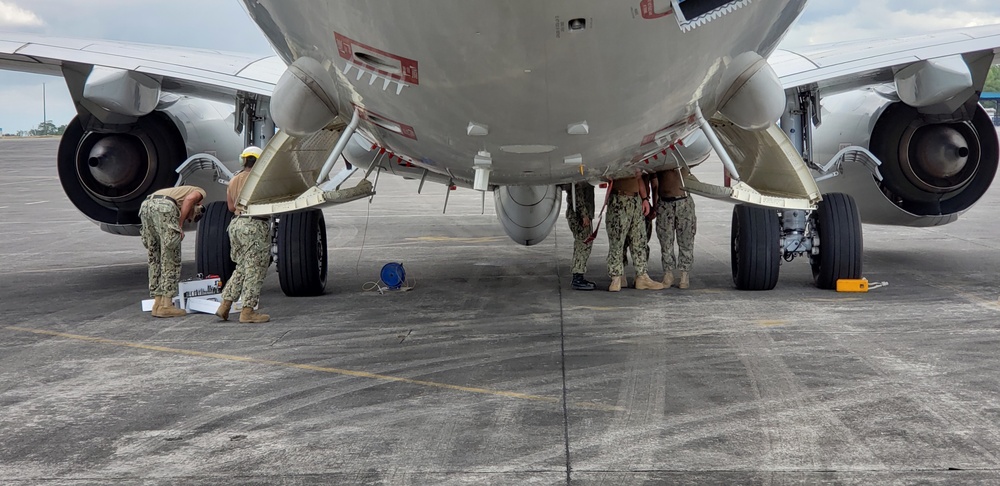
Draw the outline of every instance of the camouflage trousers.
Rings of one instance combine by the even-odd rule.
[[[606,229],[609,241],[609,247],[607,261],[609,275],[613,277],[624,275],[624,252],[626,238],[630,241],[629,251],[637,275],[647,274],[647,258],[648,252],[647,245],[646,222],[642,212],[642,199],[638,196],[628,196],[616,193],[612,193],[608,204]]]
[[[653,233],[652,220],[644,217],[644,225],[646,237],[646,249],[644,253],[648,266],[649,255],[650,253],[649,241]],[[623,261],[626,265],[628,261],[627,257],[632,245],[630,238],[626,236],[622,254],[623,256]]]
[[[247,217],[234,217],[231,222],[228,229],[231,246],[231,258],[236,264],[236,269],[227,283],[223,291],[223,299],[233,301],[241,300],[244,307],[254,307],[258,305],[260,292],[270,261],[270,226],[268,221],[258,220]]]
[[[591,226],[584,226],[581,220],[575,217],[566,216],[567,221],[570,229],[574,237],[574,242],[572,274],[585,274],[587,269],[587,265],[593,246],[593,242],[584,242],[590,235],[592,230]]]
[[[661,257],[663,268],[665,272],[674,270],[689,271],[693,263],[694,243],[697,221],[693,199],[689,196],[685,198],[669,202],[660,200],[657,206],[656,231],[661,247]],[[674,247],[675,235],[677,244],[677,254],[675,258]]]
[[[142,225],[140,231],[142,242],[148,253],[148,272],[149,292],[151,297],[164,296],[172,297],[177,294],[181,268],[181,234],[179,225],[180,211],[176,204],[166,199],[146,199],[140,206],[140,218]]]

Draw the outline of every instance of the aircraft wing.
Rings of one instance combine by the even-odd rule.
[[[790,99],[799,102],[781,121],[789,123],[788,133],[800,147],[823,193],[847,193],[856,200],[864,223],[913,226],[933,226],[950,223],[979,200],[990,186],[1000,163],[1000,152],[995,125],[999,122],[978,104],[992,66],[1000,59],[1000,25],[986,25],[890,39],[851,41],[776,51],[769,60]]]
[[[1000,24],[958,29],[895,39],[874,39],[827,44],[775,51],[769,59],[785,88],[814,85],[822,92],[839,92],[864,86],[892,81],[896,69],[918,61],[972,53],[990,51],[995,55],[1000,53]]]
[[[276,56],[265,56],[219,51],[100,40],[73,39],[35,36],[16,33],[0,33],[0,69],[58,76],[64,76],[63,68],[73,66],[98,66],[142,73],[161,81],[163,89],[179,94],[187,94],[209,99],[231,99],[239,91],[269,96],[276,82],[285,69],[283,62]]]

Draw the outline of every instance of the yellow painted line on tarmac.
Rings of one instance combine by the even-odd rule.
[[[760,320],[756,323],[763,327],[770,327],[783,326],[789,323],[788,321],[780,320]]]
[[[470,243],[489,243],[504,240],[508,238],[502,236],[486,237],[459,237],[437,236],[424,236],[420,237],[412,237],[403,239],[406,241],[429,242],[447,242]]]
[[[405,378],[353,370],[294,363],[240,356],[190,350],[95,337],[38,329],[26,328],[15,326],[6,326],[8,330],[51,336],[80,341],[166,353],[238,362],[284,367],[370,379],[395,382],[487,395],[550,403],[561,403],[560,398],[457,385]],[[577,408],[604,411],[624,411],[622,407],[586,402],[571,403],[572,407]]]

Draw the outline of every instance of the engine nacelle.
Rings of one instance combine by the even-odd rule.
[[[232,108],[219,103],[189,98],[176,98],[161,102],[161,109],[140,117],[131,125],[104,125],[92,116],[77,116],[68,125],[59,145],[57,167],[61,184],[70,201],[86,216],[108,233],[138,236],[140,225],[138,210],[145,197],[156,190],[175,185],[179,177],[175,170],[191,153],[212,152],[222,160],[236,161],[243,144],[242,136],[233,132]],[[209,201],[225,198],[225,187],[197,174],[190,182],[206,189]]]
[[[819,182],[822,192],[842,192],[850,194],[856,199],[864,223],[911,226],[934,226],[952,222],[983,196],[992,182],[1000,160],[1000,144],[990,117],[980,105],[967,104],[950,116],[928,115],[902,102],[889,99],[871,89],[835,95],[823,99],[823,124],[815,129],[813,145],[816,162],[822,165],[844,147],[854,145],[866,148],[880,160],[881,181],[861,165],[844,165],[842,175]]]
[[[551,231],[559,216],[562,199],[561,190],[555,186],[501,186],[494,190],[496,214],[505,232],[513,241],[526,246],[534,245],[544,240]]]

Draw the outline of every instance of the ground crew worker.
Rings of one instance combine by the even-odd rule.
[[[663,286],[670,287],[674,282],[673,270],[680,270],[678,288],[686,290],[689,286],[689,274],[693,262],[694,242],[696,231],[696,218],[694,202],[683,187],[681,168],[657,172],[658,188],[656,210],[656,230],[661,248],[661,258],[664,271]],[[677,255],[674,254],[675,235],[677,243]]]
[[[269,315],[258,313],[255,309],[259,302],[260,291],[270,263],[270,217],[243,215],[245,208],[238,204],[238,199],[253,166],[262,153],[260,148],[250,145],[240,155],[244,168],[232,178],[227,189],[227,206],[235,215],[227,229],[231,245],[231,258],[236,264],[236,269],[223,289],[222,302],[215,314],[224,320],[228,320],[232,304],[235,300],[241,300],[242,306],[239,321],[243,323],[261,323],[269,321]]]
[[[646,233],[646,248],[645,253],[647,266],[650,252],[649,247],[649,242],[653,233],[653,221],[656,215],[652,209],[644,219],[644,225]],[[646,185],[647,194],[656,195],[655,191],[656,177],[644,174],[642,174],[642,180]],[[628,264],[628,260],[627,255],[631,248],[631,239],[626,236],[623,251],[623,267]],[[623,272],[621,284],[623,288],[629,287],[627,275]],[[650,207],[655,209],[655,198]]]
[[[607,230],[609,242],[608,259],[608,268],[611,279],[609,291],[616,292],[621,290],[624,271],[624,248],[626,237],[631,241],[629,250],[636,273],[635,288],[641,290],[658,290],[665,287],[649,278],[646,267],[647,261],[647,236],[645,232],[645,217],[651,210],[641,175],[636,176],[618,179],[612,181],[612,190],[609,197]]]
[[[582,181],[574,184],[563,186],[568,195],[568,201],[566,213],[566,219],[574,238],[572,276],[572,288],[576,290],[594,290],[597,286],[592,282],[585,279],[585,275],[587,268],[587,263],[594,243],[589,238],[593,230],[592,224],[595,213],[595,190],[593,185],[586,181]],[[573,193],[575,185],[575,209],[573,203]]]
[[[174,307],[172,298],[178,293],[181,265],[181,242],[184,236],[183,224],[187,221],[197,222],[205,210],[201,204],[207,194],[199,187],[185,185],[158,190],[146,197],[140,207],[141,235],[142,242],[148,253],[148,271],[149,291],[154,300],[152,315],[156,317],[173,317],[186,315],[185,310]]]

